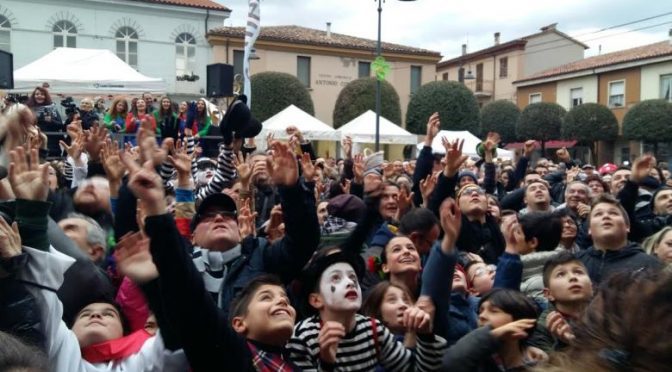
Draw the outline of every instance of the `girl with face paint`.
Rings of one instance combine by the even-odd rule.
[[[357,314],[361,306],[361,290],[358,279],[363,269],[361,258],[338,249],[332,250],[328,253],[318,253],[306,271],[303,284],[310,292],[306,293],[309,306],[318,313],[297,324],[288,345],[291,360],[300,368],[305,370],[326,369],[336,369],[347,366],[350,370],[371,370],[375,365],[380,365],[387,370],[406,370],[417,363],[434,371],[440,366],[442,351],[446,348],[445,340],[434,335],[431,330],[431,322],[428,314],[417,308],[409,309],[402,314],[404,329],[418,333],[418,341],[415,354],[404,346],[403,342],[397,341],[388,328],[377,319]],[[341,349],[340,345],[344,345],[347,349]]]

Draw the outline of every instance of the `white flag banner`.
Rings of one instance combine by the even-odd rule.
[[[244,56],[244,66],[243,70],[244,86],[243,92],[247,97],[247,103],[250,108],[251,106],[251,86],[249,70],[249,62],[252,48],[259,34],[260,28],[260,17],[259,0],[249,0],[249,9],[245,35]]]

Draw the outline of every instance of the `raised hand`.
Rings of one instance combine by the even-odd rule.
[[[192,156],[187,153],[187,149],[185,141],[178,141],[178,144],[174,151],[174,155],[168,155],[167,159],[173,166],[176,170],[178,174],[178,179],[181,180],[180,184],[185,181],[189,183],[191,176],[192,168],[191,170],[192,160]]]
[[[461,210],[453,198],[447,198],[442,203],[440,207],[440,222],[444,235],[441,248],[444,253],[451,253],[454,249],[460,232],[462,219],[461,218]]]
[[[312,162],[310,155],[308,152],[304,152],[301,157],[301,163],[303,172],[303,176],[306,181],[309,182],[313,182],[316,173],[315,171],[315,167]]]
[[[536,319],[521,319],[506,324],[492,330],[491,333],[495,338],[502,340],[519,340],[524,338],[528,336],[527,331],[535,325]]]
[[[550,333],[556,338],[567,344],[571,343],[575,338],[573,331],[570,325],[560,313],[556,311],[553,311],[549,313],[546,321],[546,325]]]
[[[506,242],[506,247],[504,251],[510,254],[518,255],[526,250],[526,242],[524,233],[518,221],[516,216],[512,216],[505,219],[502,222],[501,228]]]
[[[142,232],[137,232],[133,233],[129,233],[122,237],[115,247],[115,251],[114,256],[119,273],[127,277],[137,284],[143,284],[159,277],[158,271],[152,260],[152,257],[149,250],[150,239],[145,236]]]
[[[578,167],[572,167],[571,169],[567,170],[566,175],[566,182],[569,183],[575,180],[580,172],[580,168]]]
[[[283,238],[284,232],[280,226],[284,223],[283,218],[282,208],[280,204],[273,206],[270,215],[269,222],[265,229],[267,235],[270,242],[274,242],[277,240]]]
[[[129,171],[130,175],[128,186],[137,198],[143,200],[148,216],[164,214],[166,211],[166,203],[164,197],[164,189],[160,177],[156,172],[152,161],[148,160],[141,166],[121,152],[121,160]]]
[[[351,186],[352,181],[348,179],[343,179],[343,180],[340,185],[341,189],[344,194],[350,194]]]
[[[565,162],[569,162],[571,159],[570,155],[568,151],[564,146],[563,148],[559,149],[556,151],[556,155],[561,161]]]
[[[358,184],[362,184],[364,180],[364,155],[362,154],[356,154],[353,159],[353,166],[354,182]]]
[[[4,218],[0,218],[0,258],[6,259],[20,255],[22,251],[21,239],[18,228],[18,224],[15,222],[10,226]]]
[[[523,156],[529,159],[535,150],[536,145],[536,141],[534,140],[528,140],[524,143],[523,152]]]
[[[350,136],[345,136],[345,138],[343,138],[341,142],[343,151],[346,159],[348,159],[352,158],[352,140]]]
[[[250,199],[246,199],[242,202],[242,206],[240,209],[238,217],[238,223],[240,235],[243,239],[244,238],[251,235],[254,236],[256,232],[255,225],[255,221],[257,216],[257,212],[252,213],[250,206]]]
[[[299,144],[304,141],[304,138],[302,133],[296,126],[292,125],[291,125],[286,128],[286,133],[290,136],[294,136],[298,140]]]
[[[67,153],[76,163],[81,160],[81,155],[84,148],[84,137],[83,132],[75,136],[72,140],[69,147],[66,142],[62,140],[59,141],[59,145],[66,150]]]
[[[69,137],[74,141],[79,135],[83,135],[83,131],[81,123],[81,120],[74,120],[66,127],[66,131]]]
[[[425,146],[429,146],[431,147],[433,140],[436,136],[440,130],[440,121],[438,112],[434,112],[429,118],[426,127]]]
[[[106,174],[110,182],[111,183],[120,182],[125,173],[126,169],[123,162],[121,160],[117,143],[108,138],[101,150],[100,157]]]
[[[430,334],[432,331],[432,320],[430,315],[426,312],[418,307],[414,306],[406,309],[403,314],[403,318],[402,323],[408,332],[412,332],[422,334]]]
[[[460,168],[463,163],[469,158],[462,153],[464,143],[464,139],[458,139],[454,141],[449,141],[446,137],[442,137],[442,143],[446,152],[445,156],[444,177],[453,177],[457,172]]]
[[[39,165],[38,150],[33,148],[30,152],[30,160],[26,159],[25,151],[23,147],[18,147],[10,151],[9,180],[16,198],[30,200],[46,201],[49,189],[48,178],[48,163]]]
[[[579,201],[577,208],[577,214],[582,218],[588,218],[586,217],[590,214],[591,208],[590,206],[584,203],[580,202]]]
[[[338,345],[345,335],[345,328],[341,323],[334,321],[325,321],[321,328],[318,336],[319,350],[320,350],[319,355],[321,360],[328,363],[333,364],[336,362],[336,356]]]
[[[412,192],[409,193],[404,187],[400,191],[398,198],[398,204],[397,221],[399,221],[402,216],[408,211],[410,210],[413,205],[413,199],[414,193]]]
[[[273,155],[267,157],[267,165],[268,171],[274,184],[280,186],[280,185],[290,187],[296,185],[298,180],[298,164],[293,153],[287,144],[275,141],[270,145],[273,151]]]
[[[103,127],[91,127],[91,129],[84,132],[85,133],[84,142],[84,148],[89,155],[90,160],[98,160],[100,152],[107,138],[107,129]]]
[[[633,182],[638,184],[644,180],[651,170],[655,165],[655,158],[650,155],[644,155],[637,158],[633,163],[632,168],[632,172],[630,178]]]
[[[429,174],[425,179],[420,181],[420,189],[423,200],[426,206],[429,200],[429,199],[435,188],[438,181],[438,173],[434,174]]]
[[[253,167],[250,163],[249,159],[245,159],[242,152],[238,152],[234,158],[234,164],[236,168],[236,172],[241,183],[244,189],[248,189],[253,172]],[[258,164],[263,164],[262,162]]]

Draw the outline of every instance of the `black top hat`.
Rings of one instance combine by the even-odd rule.
[[[262,128],[261,123],[252,116],[249,108],[246,103],[248,98],[244,95],[238,95],[231,103],[227,109],[225,115],[220,123],[220,129],[225,139],[232,132],[234,132],[237,138],[249,138],[254,137],[259,134]]]

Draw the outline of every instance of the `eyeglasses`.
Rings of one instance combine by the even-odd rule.
[[[200,222],[204,222],[208,223],[213,221],[218,217],[216,216],[220,216],[224,219],[234,219],[237,217],[237,213],[234,211],[210,211],[200,215]]]
[[[463,190],[460,195],[461,196],[463,195],[468,196],[473,195],[471,194],[476,193],[479,195],[485,195],[485,190],[477,186],[472,186],[474,187],[468,187]]]
[[[497,267],[496,266],[496,265],[491,264],[484,267],[479,267],[479,268],[475,270],[474,274],[470,281],[471,281],[484,275],[489,274],[496,272]]]

